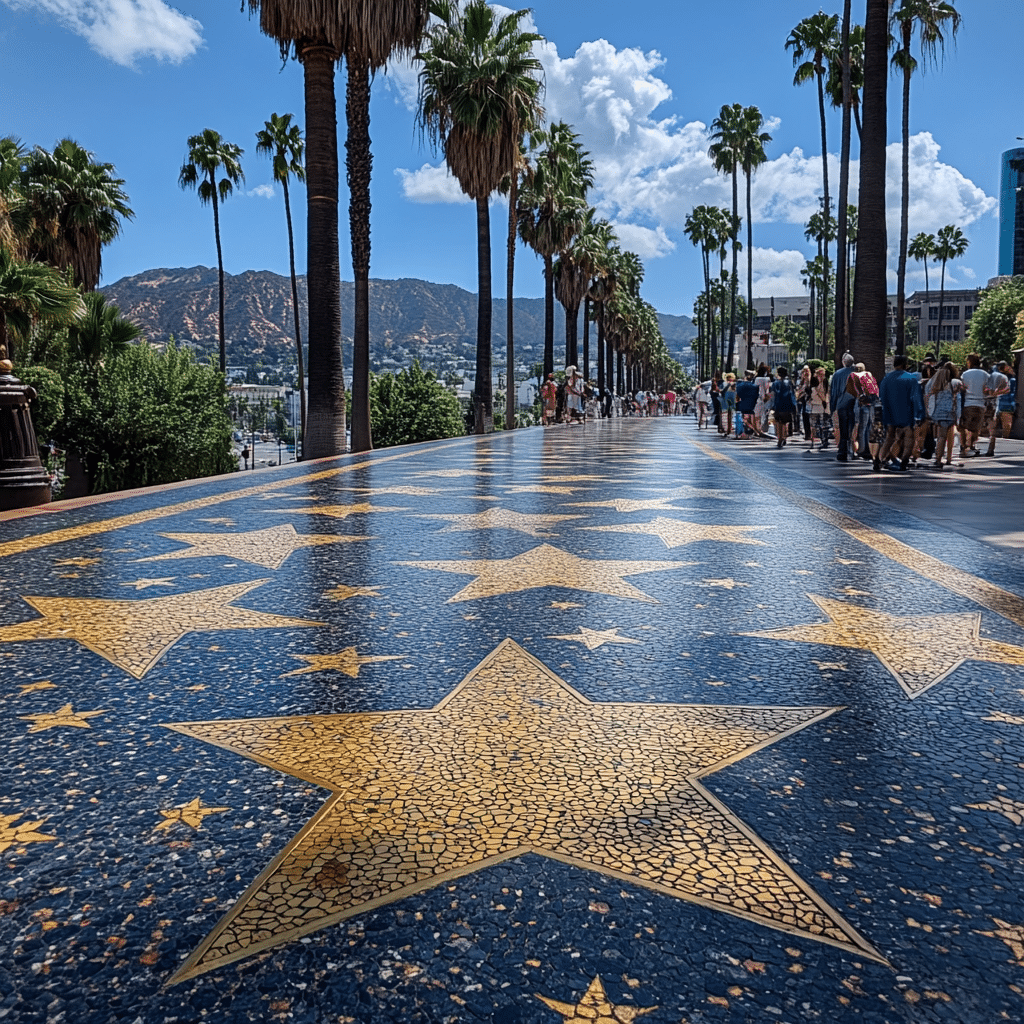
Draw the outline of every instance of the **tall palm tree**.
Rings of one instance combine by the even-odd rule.
[[[308,303],[307,338],[308,403],[304,458],[312,459],[341,454],[346,448],[346,396],[341,344],[341,314],[338,221],[338,165],[336,100],[334,85],[335,68],[348,31],[341,4],[312,4],[291,0],[247,0],[250,12],[259,12],[261,31],[278,42],[283,60],[293,53],[303,66],[307,189],[307,281]]]
[[[579,309],[587,295],[591,279],[601,262],[606,250],[602,228],[607,222],[596,220],[596,211],[592,208],[587,210],[583,225],[568,248],[562,251],[553,269],[555,295],[564,308],[565,318],[566,357],[567,364],[578,365],[576,346],[579,324]],[[585,377],[589,368],[585,367],[583,371]]]
[[[425,31],[425,46],[416,58],[420,62],[418,123],[434,145],[441,145],[449,170],[477,206],[478,307],[476,378],[474,397],[474,421],[477,434],[493,431],[491,367],[491,301],[489,196],[519,164],[519,148],[526,128],[537,121],[542,68],[532,49],[541,37],[520,28],[529,11],[521,10],[501,17],[483,0],[471,0],[461,12],[456,0],[431,0],[431,12],[437,20]]]
[[[844,67],[848,62],[850,78],[850,104],[859,139],[862,129],[860,114],[861,98],[861,91],[863,87],[864,35],[864,26],[859,24],[850,24],[848,45],[844,47],[841,35],[839,47],[833,52],[825,85],[825,91],[833,108],[842,110],[843,102],[843,75]],[[844,59],[844,51],[848,56],[848,61]]]
[[[886,273],[887,263],[885,187],[886,183],[886,124],[889,34],[888,27],[889,0],[866,0],[863,107],[858,204],[858,239],[857,272],[854,284],[854,304],[851,325],[851,346],[878,380],[884,372],[887,343],[886,324],[888,310]]]
[[[519,197],[518,216],[520,237],[543,259],[545,284],[545,373],[553,372],[554,328],[554,294],[553,261],[555,256],[569,248],[574,237],[584,224],[587,210],[586,194],[592,182],[592,164],[569,124],[559,122],[535,134],[535,141],[543,147],[528,175]],[[568,349],[565,354],[567,364],[574,362]]]
[[[224,201],[233,193],[233,186],[245,181],[240,161],[243,150],[238,146],[223,140],[217,131],[205,128],[202,133],[188,137],[188,155],[179,172],[179,186],[184,189],[196,188],[201,205],[212,202],[218,263],[219,295],[219,310],[218,323],[220,370],[222,374],[226,372],[226,348],[224,318],[224,274],[219,219],[219,203]],[[218,171],[222,176],[217,180]]]
[[[747,368],[753,368],[752,344],[753,338],[753,317],[752,262],[753,250],[751,188],[753,172],[767,160],[764,146],[773,140],[769,133],[760,131],[765,122],[757,106],[744,107],[739,144],[740,165],[744,172],[746,183],[747,263],[747,324],[746,333],[747,341],[746,364]]]
[[[617,287],[616,267],[619,250],[615,233],[610,223],[603,220],[598,222],[597,232],[600,256],[595,264],[586,300],[593,303],[594,320],[597,330],[597,343],[598,385],[602,395],[606,387],[611,391],[614,385],[614,370],[612,357],[606,343],[604,317],[605,303],[613,297]]]
[[[828,257],[827,243],[837,238],[837,219],[831,216],[826,219],[821,210],[811,216],[805,227],[805,238],[817,242],[817,259],[811,262],[817,268],[814,288],[812,296],[816,293],[818,302],[815,312],[815,317],[820,311],[820,344],[818,353],[823,359],[826,353],[827,337],[827,313],[825,309],[832,269],[832,264]]]
[[[852,0],[844,0],[839,56],[839,96],[842,113],[839,192],[838,201],[837,264],[837,281],[835,301],[834,364],[838,368],[843,353],[849,348],[848,335],[847,299],[848,283],[847,254],[849,180],[852,127],[851,122],[853,104],[852,29]],[[835,77],[835,71],[829,77]]]
[[[908,245],[908,257],[923,263],[925,278],[926,306],[929,301],[930,295],[928,276],[928,262],[936,251],[936,239],[933,234],[920,232],[911,239]]]
[[[731,216],[727,209],[703,205],[694,208],[686,218],[684,229],[687,236],[694,245],[700,247],[704,274],[706,299],[704,308],[707,319],[708,372],[714,373],[718,366],[718,349],[714,324],[714,313],[715,303],[713,297],[711,269],[711,258],[717,252],[720,259],[724,259],[726,245],[730,236]]]
[[[67,137],[56,144],[52,153],[38,146],[26,157],[23,165],[21,189],[27,204],[30,223],[27,257],[58,267],[70,267],[75,283],[87,291],[95,290],[101,278],[101,248],[120,235],[121,219],[132,219],[135,215],[128,205],[128,197],[122,188],[125,179],[115,178],[113,164],[95,162],[93,155]]]
[[[936,242],[933,255],[933,259],[941,264],[939,310],[937,332],[937,346],[942,340],[942,328],[944,305],[944,282],[946,265],[948,261],[962,257],[969,247],[969,241],[963,234],[960,228],[954,225],[946,225],[937,231]]]
[[[910,132],[909,121],[911,77],[919,64],[912,54],[912,44],[915,32],[919,35],[921,55],[925,63],[937,64],[945,48],[944,28],[948,27],[954,39],[960,27],[962,17],[952,4],[941,0],[903,0],[891,12],[891,30],[898,35],[900,44],[891,61],[902,74],[902,151],[901,226],[899,257],[897,273],[897,303],[896,346],[899,353],[905,352],[904,321],[906,263],[908,254],[909,220],[909,150]]]
[[[304,442],[306,426],[306,407],[304,373],[304,365],[295,263],[293,231],[289,195],[289,180],[293,174],[298,181],[305,182],[305,170],[303,164],[304,145],[301,129],[292,123],[292,114],[279,115],[272,113],[270,120],[265,122],[265,128],[257,132],[257,153],[271,156],[273,160],[273,177],[282,185],[287,224],[292,298],[296,346],[300,405],[300,436]]]
[[[799,85],[812,80],[817,82],[821,134],[824,208],[827,214],[831,212],[831,204],[829,188],[827,134],[825,106],[825,79],[829,65],[835,58],[835,54],[840,44],[838,36],[839,15],[826,15],[820,12],[801,21],[791,32],[784,46],[793,51],[793,61],[795,68],[794,84]],[[828,286],[826,282],[822,303],[823,309],[827,310]],[[827,322],[822,322],[822,337],[827,336]],[[824,256],[828,257],[828,244],[826,239]]]

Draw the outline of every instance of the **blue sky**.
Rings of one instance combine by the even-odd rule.
[[[759,106],[774,138],[754,186],[755,295],[799,294],[799,267],[812,254],[801,229],[821,191],[821,143],[814,88],[792,86],[793,64],[783,45],[791,27],[818,8],[805,0],[742,0],[716,5],[675,0],[537,0],[532,6],[535,27],[549,42],[539,50],[546,70],[548,114],[575,123],[596,164],[597,182],[591,201],[616,224],[625,245],[641,253],[646,266],[645,296],[665,313],[689,313],[701,284],[700,258],[683,234],[683,219],[696,203],[729,203],[729,186],[707,163],[705,129],[725,102]],[[266,269],[288,273],[283,200],[272,184],[269,161],[256,155],[254,134],[272,112],[303,115],[301,67],[290,61],[283,69],[276,46],[233,1],[180,0],[177,9],[159,0],[0,0],[0,131],[46,147],[67,134],[118,169],[138,216],[104,253],[103,283],[153,267],[216,265],[211,212],[175,183],[189,136],[209,126],[243,147],[246,184],[222,209],[222,234],[226,270]],[[1024,134],[1024,121],[1015,102],[1024,14],[1020,0],[958,0],[964,24],[942,67],[915,78],[912,93],[912,233],[956,222],[972,242],[967,256],[946,273],[950,283],[966,288],[996,274],[999,155]],[[414,71],[396,66],[375,82],[371,129],[374,145],[372,277],[417,277],[475,289],[475,218],[413,129]],[[898,242],[899,82],[890,80],[891,252]],[[539,260],[522,251],[517,264],[517,295],[542,295]],[[295,193],[298,265],[305,271],[302,187]],[[839,115],[831,111],[829,145],[837,175]],[[503,248],[496,240],[494,268],[499,295],[503,285]],[[347,229],[342,229],[342,275],[349,278]],[[923,273],[913,264],[908,286],[923,287]],[[507,214],[495,205],[494,226],[499,234]],[[864,1],[854,0],[854,17],[863,19]],[[344,96],[344,71],[338,74],[338,96]]]

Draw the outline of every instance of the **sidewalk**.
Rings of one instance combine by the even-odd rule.
[[[951,474],[884,476],[789,449],[725,441],[677,417],[537,428],[270,469],[0,517],[0,688],[5,761],[0,798],[0,1021],[162,1024],[181,1021],[407,1022],[835,1022],[987,1024],[1024,1017],[1024,797],[1024,581],[1009,536],[1017,530],[1023,451]]]

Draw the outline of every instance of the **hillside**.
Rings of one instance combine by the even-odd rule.
[[[411,279],[370,281],[370,327],[372,367],[407,365],[417,357],[425,367],[442,370],[453,364],[475,361],[476,295],[456,286]],[[199,266],[191,268],[155,269],[121,279],[101,290],[128,317],[141,325],[152,342],[163,343],[171,337],[192,344],[201,355],[217,352],[217,270]],[[229,365],[247,365],[258,362],[270,366],[293,362],[294,332],[289,278],[266,271],[247,271],[238,275],[225,275],[225,317]],[[539,360],[543,349],[543,299],[515,298],[517,360],[526,365]],[[696,332],[689,318],[658,314],[664,338],[675,358],[687,351]],[[346,368],[351,366],[353,285],[342,281],[342,322]],[[506,302],[496,298],[493,307],[493,336],[496,365],[504,365]],[[556,365],[562,360],[564,329],[561,307],[556,305]],[[299,302],[303,328],[306,322],[306,280],[298,277]]]

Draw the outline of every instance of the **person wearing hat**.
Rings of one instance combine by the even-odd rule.
[[[542,409],[541,413],[542,423],[545,426],[555,421],[557,400],[557,387],[553,373],[549,373],[546,380],[540,389],[540,393],[542,401]]]

